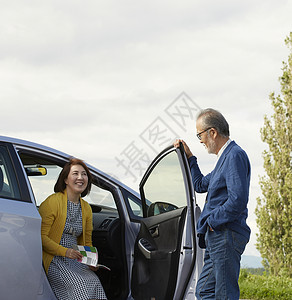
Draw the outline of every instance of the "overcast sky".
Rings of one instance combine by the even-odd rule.
[[[222,112],[230,124],[231,136],[249,155],[252,166],[252,178],[249,208],[250,212],[249,223],[253,233],[245,255],[259,255],[255,247],[257,229],[254,212],[257,197],[261,194],[258,184],[259,175],[264,175],[262,153],[266,146],[261,142],[259,130],[263,125],[263,117],[272,113],[269,96],[272,91],[279,92],[279,78],[283,61],[287,60],[288,52],[284,40],[291,30],[292,1],[287,0],[239,1],[234,0],[150,1],[75,0],[61,1],[0,0],[0,67],[1,135],[16,137],[46,145],[78,157],[106,172],[115,176],[137,191],[143,169],[150,160],[176,137],[184,138],[198,158],[203,173],[211,172],[216,156],[209,155],[195,136],[195,114],[199,108],[212,107]],[[200,194],[198,198],[199,206],[203,206],[204,198]]]

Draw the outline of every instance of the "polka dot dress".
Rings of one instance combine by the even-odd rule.
[[[48,269],[48,278],[51,286],[56,296],[60,300],[77,300],[100,299],[107,299],[99,279],[94,272],[90,270],[88,266],[77,261],[77,260],[55,255]],[[64,231],[60,243],[63,247],[70,248],[74,245],[77,245],[77,237],[81,235],[82,231],[82,212],[80,203],[76,204],[68,201],[67,208],[67,216]]]

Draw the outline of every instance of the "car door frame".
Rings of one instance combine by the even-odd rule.
[[[192,181],[187,158],[182,145],[182,143],[178,149],[170,146],[165,149],[155,158],[146,171],[140,183],[140,190],[143,212],[143,217],[140,224],[143,224],[143,220],[150,218],[155,218],[155,216],[147,217],[147,205],[143,188],[148,178],[160,161],[170,153],[174,151],[176,152],[182,173],[187,197],[186,216],[184,228],[184,232],[181,243],[181,253],[177,270],[177,274],[172,276],[177,276],[175,280],[176,285],[173,294],[174,299],[183,299],[188,290],[192,287],[191,281],[195,280],[194,276],[195,266],[197,259],[197,252],[198,250],[196,234],[196,220],[200,214],[200,210],[196,202]],[[136,259],[137,253],[137,246],[136,244],[134,256]]]

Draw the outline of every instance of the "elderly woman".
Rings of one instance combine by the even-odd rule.
[[[54,188],[55,193],[47,198],[40,206],[39,211],[42,218],[42,226],[41,230],[43,250],[43,260],[45,269],[52,288],[57,298],[62,300],[103,299],[107,299],[99,279],[94,272],[97,269],[80,263],[78,259],[82,258],[81,254],[72,248],[73,245],[79,245],[92,246],[92,213],[90,205],[80,197],[86,196],[89,192],[91,187],[91,175],[87,167],[84,162],[78,159],[71,159],[64,167],[59,176]]]

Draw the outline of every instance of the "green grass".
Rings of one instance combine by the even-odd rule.
[[[292,279],[285,277],[266,275],[264,272],[263,275],[258,275],[256,271],[251,273],[249,269],[241,269],[239,280],[240,292],[240,299],[271,299],[276,300],[283,299],[288,300],[292,299]],[[257,274],[251,274],[255,272]]]

